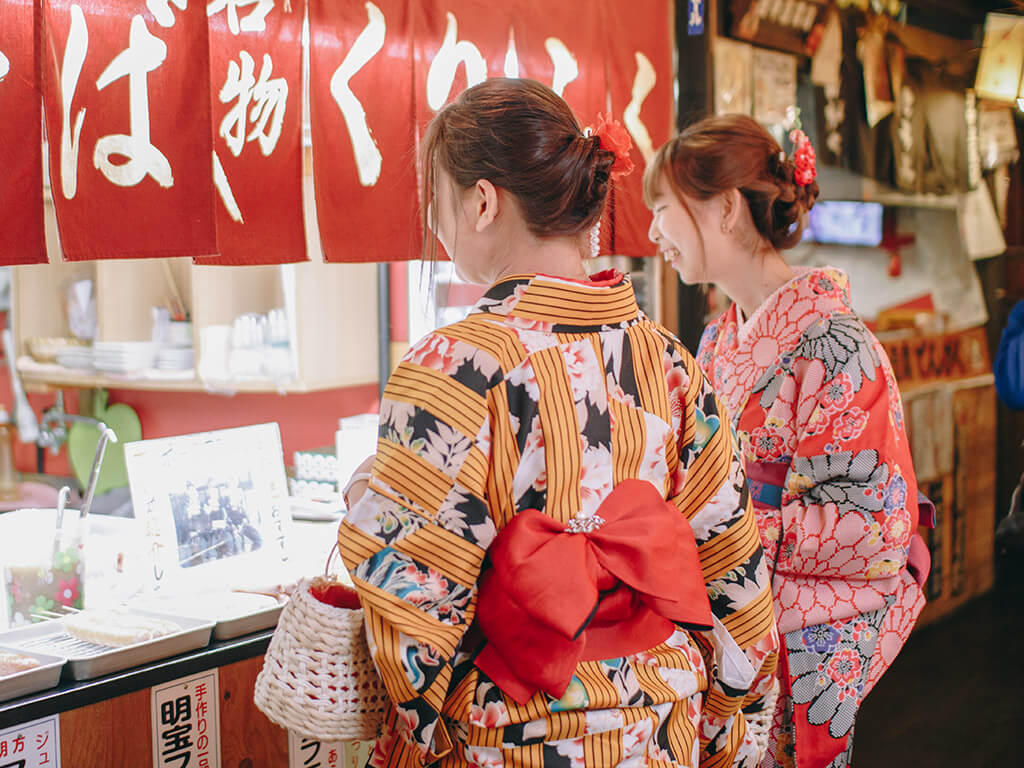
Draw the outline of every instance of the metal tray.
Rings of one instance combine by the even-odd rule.
[[[179,595],[148,598],[142,597],[128,604],[131,609],[156,609],[163,613],[193,616],[216,622],[212,632],[213,640],[228,640],[258,631],[275,627],[285,603],[280,600],[275,604],[248,610],[220,612],[226,608],[216,602],[221,593],[208,594],[201,596]],[[230,591],[223,593],[223,597],[246,595],[251,593]],[[210,598],[215,602],[204,601],[203,597]]]
[[[32,657],[40,661],[41,666],[7,676],[0,677],[0,701],[5,701],[56,687],[59,683],[61,672],[66,662],[65,657],[18,648],[11,646],[0,646],[0,651],[19,653]]]
[[[150,640],[122,647],[104,646],[81,641],[66,633],[62,619],[54,619],[0,633],[0,645],[6,645],[20,651],[38,652],[66,657],[67,663],[65,674],[78,681],[91,679],[204,647],[209,644],[214,621],[140,610],[133,612],[138,615],[170,620],[182,627],[181,631]]]
[[[213,630],[213,637],[218,640],[227,640],[262,630],[276,627],[278,621],[285,604],[280,602],[275,606],[269,606],[265,609],[224,620],[219,620]]]

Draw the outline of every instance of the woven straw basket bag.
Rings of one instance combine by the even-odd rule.
[[[324,741],[349,741],[374,739],[387,704],[387,694],[372,661],[365,636],[363,611],[340,608],[323,603],[309,593],[310,580],[299,583],[282,613],[266,654],[264,665],[256,680],[254,698],[256,706],[273,722],[300,735]]]
[[[745,715],[747,728],[755,740],[761,757],[765,755],[768,745],[775,711],[779,694],[779,681],[775,679],[771,688],[765,697],[764,706],[760,712]]]

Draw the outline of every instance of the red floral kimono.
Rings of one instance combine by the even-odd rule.
[[[697,359],[729,410],[742,445],[763,546],[770,565],[776,614],[784,648],[780,665],[782,687],[771,742],[762,766],[839,767],[849,765],[854,720],[859,704],[901,648],[925,602],[918,580],[927,567],[915,569],[919,542],[912,547],[919,516],[917,488],[898,389],[884,350],[851,309],[847,276],[834,268],[804,270],[775,293],[743,324],[734,305],[705,332]]]

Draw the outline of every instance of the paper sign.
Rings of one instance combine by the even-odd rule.
[[[0,732],[0,768],[60,768],[60,740],[59,715],[54,714],[45,718],[22,724]]]
[[[374,741],[328,742],[311,739],[289,731],[289,768],[363,768],[367,763],[374,744]]]
[[[732,113],[751,115],[753,108],[752,76],[752,46],[723,37],[714,39],[713,49],[714,71],[714,95],[715,111],[718,115]]]
[[[216,669],[153,687],[151,697],[153,760],[153,768],[220,768],[218,675]]]
[[[705,13],[704,0],[688,0],[688,35],[692,36],[704,34],[704,21]]]
[[[782,124],[785,120],[787,108],[796,104],[797,86],[797,60],[795,56],[756,48],[753,52],[753,116],[759,122],[766,125]]]
[[[124,449],[132,497],[137,516],[144,521],[148,545],[153,551],[154,579],[194,580],[205,583],[236,578],[246,564],[265,573],[288,560],[286,542],[291,520],[280,433],[276,423],[128,443]]]

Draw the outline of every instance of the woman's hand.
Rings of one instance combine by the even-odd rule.
[[[344,489],[342,493],[347,509],[351,509],[359,500],[367,490],[370,477],[370,471],[376,458],[375,454],[366,458],[356,469]]]

